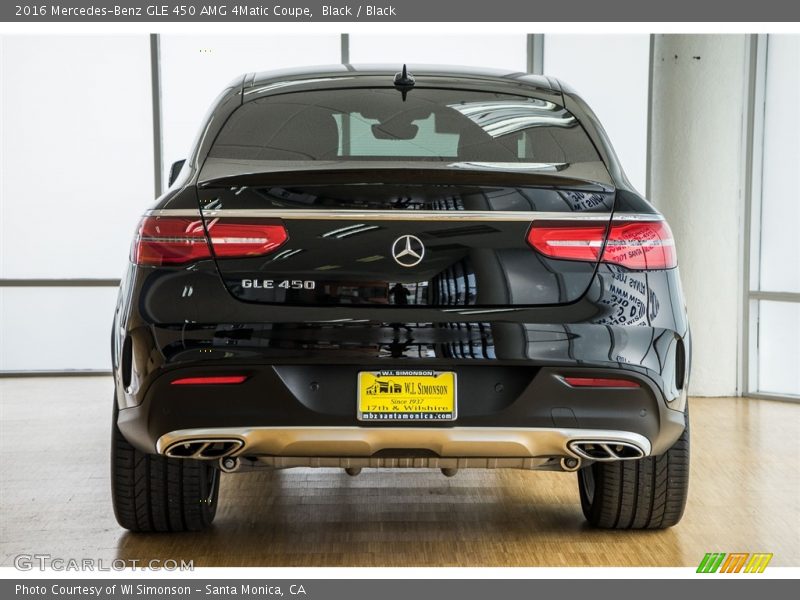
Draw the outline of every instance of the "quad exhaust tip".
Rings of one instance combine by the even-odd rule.
[[[571,451],[582,458],[588,460],[603,462],[625,460],[634,460],[643,458],[645,454],[644,450],[636,444],[627,441],[617,440],[575,440],[570,442],[568,446]]]
[[[628,438],[621,436],[575,438],[569,439],[565,448],[571,456],[556,457],[554,464],[566,472],[579,469],[585,461],[604,461],[637,460],[648,455],[650,448],[645,438],[631,434]],[[507,458],[491,459],[447,458],[435,457],[392,459],[374,457],[353,460],[334,457],[332,466],[344,467],[349,475],[356,476],[364,466],[380,467],[382,462],[390,462],[389,467],[412,466],[441,468],[444,475],[450,477],[454,475],[459,467],[472,468],[537,468],[535,464],[526,464],[530,459]],[[230,471],[237,470],[239,465],[223,465],[223,459],[234,458],[244,452],[246,446],[252,451],[251,444],[247,444],[244,438],[235,435],[215,436],[201,434],[196,437],[187,435],[169,443],[164,450],[158,449],[167,457],[174,458],[218,461],[223,470]],[[322,466],[317,463],[325,457],[316,459],[308,458],[312,466]]]
[[[171,458],[180,458],[204,460],[215,460],[224,458],[229,456],[242,448],[244,444],[243,440],[235,439],[196,439],[178,442],[167,448],[164,454]]]

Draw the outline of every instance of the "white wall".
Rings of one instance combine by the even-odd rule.
[[[742,193],[743,114],[746,66],[744,35],[659,35],[654,38],[651,159],[651,198],[668,219],[676,239],[679,263],[693,333],[693,361],[690,393],[697,395],[734,395],[737,390],[738,335],[741,326],[739,308],[741,294],[740,269],[742,251],[739,247],[743,200]]]
[[[570,84],[592,108],[605,128],[619,157],[625,171],[635,188],[642,194],[646,193],[647,126],[648,102],[650,35],[566,35],[546,34],[544,40],[544,74],[556,77]]]

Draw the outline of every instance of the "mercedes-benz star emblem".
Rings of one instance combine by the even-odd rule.
[[[403,235],[395,240],[392,247],[392,254],[395,261],[400,265],[404,267],[413,267],[421,262],[425,253],[425,246],[419,238],[413,235]]]

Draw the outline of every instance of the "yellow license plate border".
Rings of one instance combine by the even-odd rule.
[[[457,372],[452,370],[416,369],[382,369],[378,370],[363,370],[358,372],[356,396],[356,412],[357,420],[361,422],[376,423],[400,422],[417,423],[434,423],[438,422],[447,423],[451,423],[457,420],[458,416],[458,379]],[[434,418],[430,419],[418,418],[400,419],[384,418],[363,418],[363,413],[361,409],[362,375],[367,374],[378,376],[394,372],[401,372],[404,377],[415,376],[436,377],[442,374],[451,374],[453,378],[452,400],[453,404],[452,417],[448,418]],[[419,413],[406,413],[409,414],[421,414]]]

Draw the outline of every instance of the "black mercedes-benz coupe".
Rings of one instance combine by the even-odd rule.
[[[573,89],[550,77],[450,68],[411,69],[343,66],[247,74],[234,80],[211,108],[187,160],[172,166],[170,186],[138,223],[114,318],[112,352],[115,386],[111,464],[114,511],[121,526],[134,531],[195,531],[210,524],[216,512],[220,475],[258,468],[336,467],[356,476],[362,468],[435,468],[450,476],[461,468],[553,470],[576,473],[583,512],[590,523],[601,528],[666,528],[680,521],[687,497],[689,456],[687,394],[691,342],[673,238],[665,219],[630,185],[598,119]]]

